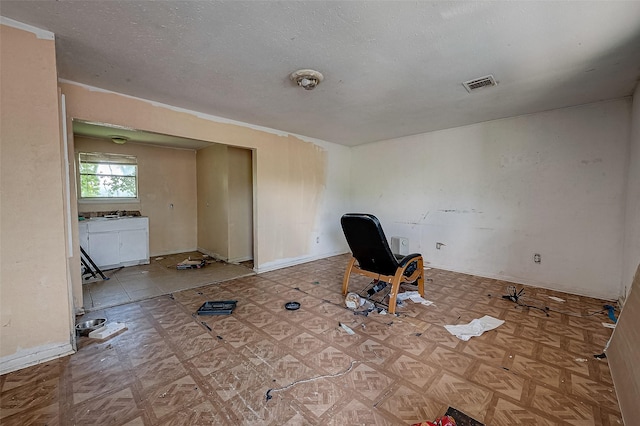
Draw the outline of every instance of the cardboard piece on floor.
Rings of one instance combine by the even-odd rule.
[[[203,259],[199,260],[195,260],[185,259],[185,260],[177,264],[176,268],[179,270],[190,269],[199,269],[205,266],[207,262]]]
[[[114,322],[108,323],[104,326],[89,333],[89,337],[91,338],[103,340],[108,338],[127,328],[125,323]]]

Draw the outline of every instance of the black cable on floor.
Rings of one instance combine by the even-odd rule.
[[[543,302],[537,299],[531,299],[541,303],[543,307],[533,305],[521,302],[523,301],[520,300],[525,298],[525,292],[524,287],[518,292],[515,286],[509,286],[507,290],[507,294],[501,297],[506,300],[511,300],[519,306],[540,310],[540,311],[544,312],[547,317],[549,316],[549,312],[553,312],[575,317],[583,318],[588,317],[602,313],[606,311],[606,309],[585,314],[578,314],[571,312],[562,311],[550,308],[549,306],[544,306]]]

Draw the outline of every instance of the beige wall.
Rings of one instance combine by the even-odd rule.
[[[252,154],[251,150],[228,147],[229,193],[229,261],[234,262],[253,259],[253,198],[252,165]]]
[[[228,230],[229,213],[228,202],[228,151],[226,145],[215,144],[209,147],[197,151],[197,181],[198,235],[197,244],[199,249],[218,258],[228,260],[228,241],[229,237]]]
[[[63,179],[68,185],[68,194],[65,194],[65,199],[69,206],[69,217],[65,224],[68,241],[72,249],[72,254],[68,259],[68,269],[69,279],[72,289],[71,294],[72,304],[75,315],[81,315],[84,311],[81,268],[81,253],[79,249],[79,231],[75,221],[71,218],[78,218],[78,212],[76,200],[76,182],[73,176],[75,167],[74,162],[74,136],[72,130],[72,121],[67,119],[66,126],[62,131],[67,133],[61,136],[64,138],[61,146],[62,154],[65,158],[67,162],[63,170],[64,175]],[[63,100],[64,96],[59,96]],[[67,195],[70,199],[66,199]]]
[[[123,145],[115,144],[109,140],[87,138],[75,136],[75,152],[104,152],[137,156],[138,166],[138,181],[139,201],[124,203],[93,203],[82,201],[78,204],[78,212],[129,210],[139,210],[143,216],[149,216],[149,247],[151,256],[194,250],[197,246],[196,221],[197,214],[196,205],[196,154],[194,150],[175,149],[128,143]]]
[[[0,24],[0,61],[2,65],[0,80],[0,166],[0,373],[67,353],[72,350],[72,313],[70,305],[63,191],[63,165],[54,40],[36,39],[35,34]]]
[[[219,144],[214,144],[210,147],[198,150],[197,154],[198,248],[203,251],[218,258],[233,262],[253,259],[253,208],[252,151]]]
[[[307,142],[293,136],[282,135],[238,124],[217,121],[213,118],[109,92],[89,88],[79,85],[64,83],[60,85],[67,98],[67,116],[85,120],[120,125],[132,128],[254,149],[256,169],[256,219],[257,224],[255,246],[256,264],[278,267],[290,262],[296,262],[318,258],[345,251],[346,247],[343,239],[339,232],[339,218],[341,213],[347,210],[348,200],[340,188],[348,184],[348,148],[320,141],[316,143]],[[335,159],[335,175],[331,180],[333,194],[326,196],[328,155]],[[312,244],[315,235],[323,235],[322,243]]]

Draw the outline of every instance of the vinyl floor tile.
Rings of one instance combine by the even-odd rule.
[[[405,425],[441,417],[450,405],[488,425],[621,425],[622,421],[607,362],[592,357],[602,351],[612,331],[600,325],[608,319],[599,309],[605,301],[524,286],[528,302],[550,307],[550,311],[518,307],[501,297],[512,283],[433,269],[427,270],[426,299],[436,302],[432,307],[406,302],[396,315],[356,315],[344,306],[341,287],[348,256],[341,255],[263,274],[210,283],[215,274],[173,270],[170,264],[184,259],[173,258],[140,267],[109,272],[111,280],[87,285],[83,290],[93,310],[84,317],[126,322],[129,329],[103,342],[79,337],[77,354],[0,376],[0,422],[4,425],[58,424],[167,425]],[[465,342],[449,334],[443,325],[467,322],[486,314],[505,320],[501,327]],[[197,316],[196,309],[207,300],[238,300],[237,309],[229,316]],[[285,311],[283,303],[294,300],[302,304],[298,311]],[[350,292],[365,289],[369,280],[354,280]],[[136,302],[124,299],[154,295],[154,291],[172,292]],[[221,277],[234,268],[219,267]],[[355,334],[348,334],[339,323],[349,326]],[[548,296],[560,297],[566,302],[553,302]],[[110,287],[123,293],[109,293]]]

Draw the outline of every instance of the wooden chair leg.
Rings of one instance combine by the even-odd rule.
[[[425,275],[423,259],[422,257],[419,257],[417,262],[418,264],[417,266],[420,272],[420,275],[418,279],[418,291],[421,297],[424,297],[424,293]]]
[[[400,284],[402,280],[404,269],[399,267],[393,278],[391,290],[389,296],[389,314],[395,314],[397,296],[399,291]]]
[[[355,257],[352,257],[346,269],[343,281],[342,292],[343,295],[346,295],[347,293],[349,281],[352,270],[356,261]]]

